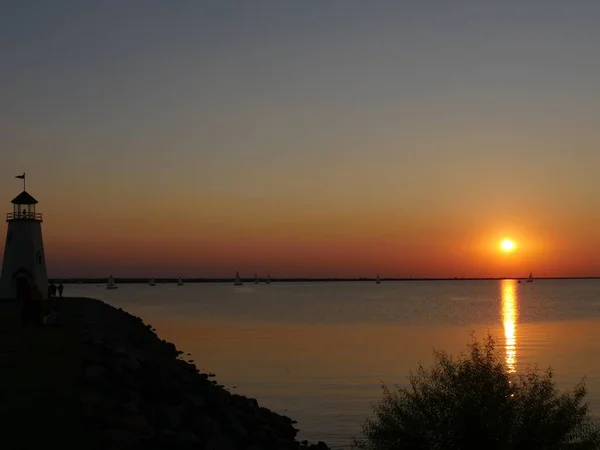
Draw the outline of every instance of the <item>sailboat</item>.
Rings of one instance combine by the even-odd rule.
[[[255,274],[254,279],[254,284],[258,284],[259,282],[259,280],[257,274]]]
[[[113,277],[112,274],[111,274],[108,279],[108,281],[106,287],[108,289],[117,289],[118,287],[115,282]]]
[[[178,278],[177,285],[178,286],[183,286],[184,283],[183,282],[181,278]]]
[[[243,284],[240,278],[239,274],[240,273],[236,271],[236,273],[234,281],[234,285],[237,286],[241,286]]]
[[[381,282],[379,274],[378,273],[376,280],[376,284],[380,284]]]
[[[271,284],[271,280],[270,275],[269,273],[266,281],[266,284]]]
[[[151,278],[149,282],[149,286],[155,286],[156,284],[154,278]]]
[[[534,280],[531,272],[530,272],[527,280],[525,281],[529,282],[533,282]]]

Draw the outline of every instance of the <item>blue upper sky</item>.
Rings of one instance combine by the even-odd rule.
[[[221,127],[250,135],[257,122],[272,121],[276,140],[282,132],[288,141],[360,123],[377,133],[390,128],[421,126],[428,118],[432,127],[492,123],[513,128],[551,125],[562,122],[588,120],[597,107],[596,85],[600,67],[596,46],[600,39],[600,3],[549,1],[540,2],[422,1],[226,1],[64,1],[3,1],[0,17],[0,91],[4,135],[16,126],[32,126],[57,134],[66,128],[72,131],[71,139],[137,140],[147,133],[149,145],[158,136],[182,135],[181,148],[196,147],[197,139],[186,142],[191,128],[205,132],[203,140],[236,139],[222,136]],[[255,144],[257,148],[247,148],[257,158],[268,157],[277,149]],[[243,150],[222,142],[221,150],[235,154]],[[246,144],[253,146],[252,136],[246,136]],[[107,152],[117,152],[113,146],[105,145]]]

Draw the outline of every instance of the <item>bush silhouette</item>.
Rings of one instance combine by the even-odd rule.
[[[420,364],[416,373],[409,374],[410,387],[392,391],[383,385],[383,398],[375,407],[375,417],[367,420],[363,427],[363,438],[354,442],[356,448],[367,450],[500,449],[504,450],[517,449],[600,449],[600,428],[592,419],[585,397],[587,393],[583,379],[571,392],[561,393],[556,387],[551,369],[540,376],[536,367],[518,375],[509,373],[492,337],[488,335],[483,344],[475,340],[469,345],[470,354],[454,358],[443,352],[434,351],[435,363],[429,370]]]

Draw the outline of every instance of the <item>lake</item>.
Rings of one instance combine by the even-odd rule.
[[[115,290],[108,290],[102,285],[65,285],[65,295],[97,298],[141,317],[156,328],[158,334],[187,353],[201,371],[217,373],[216,379],[234,392],[258,399],[261,404],[298,421],[299,439],[322,440],[334,448],[349,448],[353,438],[359,436],[362,424],[372,411],[372,406],[381,396],[381,383],[405,385],[410,370],[416,368],[419,361],[430,364],[434,348],[455,354],[467,350],[471,332],[482,339],[488,332],[497,338],[509,367],[518,371],[528,365],[553,366],[559,387],[572,387],[585,376],[592,410],[600,416],[600,280],[540,280],[530,283],[503,280],[499,281],[385,281],[378,285],[373,282],[337,282],[250,284],[235,288],[232,284],[160,284],[154,287],[140,284],[121,285]]]

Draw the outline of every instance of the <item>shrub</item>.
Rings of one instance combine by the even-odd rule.
[[[410,373],[408,388],[398,387],[394,392],[383,385],[383,398],[375,407],[375,418],[367,420],[363,427],[363,438],[354,442],[357,449],[374,450],[511,449],[600,449],[600,427],[592,421],[588,404],[584,400],[587,393],[583,379],[571,392],[561,393],[556,387],[551,368],[541,376],[534,367],[519,375],[509,373],[490,335],[482,344],[475,340],[469,345],[470,354],[454,358],[443,352],[434,351],[435,361],[431,369],[426,369],[420,363],[416,373]]]

